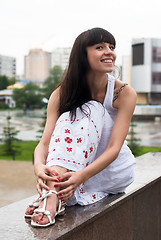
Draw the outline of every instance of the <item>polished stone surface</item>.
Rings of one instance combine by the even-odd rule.
[[[161,238],[161,181],[154,184],[145,189],[143,193],[141,192],[135,196],[133,204],[134,204],[133,209],[134,210],[133,215],[133,219],[135,223],[134,228],[133,235],[133,239],[136,240],[160,240]]]
[[[94,240],[104,240],[108,239],[119,240],[144,240],[143,235],[150,231],[149,224],[151,224],[152,228],[151,234],[148,235],[151,237],[157,231],[161,223],[160,217],[161,215],[160,201],[158,204],[158,199],[161,199],[161,153],[149,153],[137,158],[136,171],[136,180],[127,190],[126,194],[113,195],[98,202],[98,203],[84,207],[79,206],[67,207],[65,216],[56,218],[56,224],[44,229],[31,227],[30,220],[25,219],[23,215],[30,198],[11,204],[5,207],[0,208],[0,239],[23,240],[48,240],[59,239],[74,240],[72,239],[81,240],[91,239]],[[145,227],[143,219],[151,218],[152,220],[147,221],[147,225]],[[157,237],[153,236],[153,240],[161,240],[159,233]],[[138,231],[140,225],[146,231]],[[133,228],[134,222],[139,224],[135,224],[134,229]],[[146,237],[146,240],[151,239]]]

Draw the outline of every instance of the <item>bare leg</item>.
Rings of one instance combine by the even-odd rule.
[[[53,194],[47,198],[47,201],[46,210],[50,211],[52,220],[54,219],[57,210],[58,204],[58,198],[56,194]],[[42,214],[43,213],[39,213],[37,214],[33,214],[32,219],[35,222],[43,225],[49,222],[49,220],[47,216]],[[57,166],[51,166],[52,170],[54,170],[60,175],[61,175],[67,171],[65,168]],[[47,184],[49,186],[50,190],[54,190],[58,192],[59,190],[58,186],[56,189],[54,186],[55,182],[48,181]],[[38,209],[42,208],[43,206],[43,201],[42,201]]]

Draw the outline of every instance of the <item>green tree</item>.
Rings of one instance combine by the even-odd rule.
[[[139,141],[140,143],[140,138],[136,138],[136,134],[137,134],[134,129],[136,126],[136,122],[135,124],[133,117],[130,124],[130,129],[128,133],[128,137],[130,137],[126,140],[128,141],[128,146],[129,146],[131,150],[134,155],[135,156],[139,156],[140,154],[140,148]]]
[[[16,83],[17,79],[15,77],[11,77],[10,79],[9,77],[9,85],[12,85]]]
[[[40,106],[42,101],[42,96],[43,98],[41,91],[39,87],[33,83],[28,83],[24,88],[18,89],[14,89],[13,94],[13,99],[15,100],[16,104],[16,106],[24,109],[24,112],[26,109],[33,108],[36,106]]]
[[[9,114],[6,118],[7,122],[7,126],[3,128],[3,138],[1,139],[4,144],[2,150],[2,155],[8,156],[12,156],[13,160],[15,160],[15,156],[16,152],[18,155],[19,151],[20,150],[17,150],[17,148],[14,144],[14,142],[20,141],[20,140],[16,138],[16,134],[17,135],[19,131],[17,129],[16,131],[14,127],[11,127],[11,117]]]
[[[8,109],[9,108],[7,104],[4,102],[0,102],[0,107],[1,111],[3,109]]]
[[[52,92],[55,88],[60,82],[63,74],[63,70],[62,70],[61,66],[55,65],[57,66],[55,66],[50,70],[50,74],[48,78],[45,80],[44,85],[44,93],[46,98],[49,99],[50,96]]]
[[[7,76],[3,75],[1,75],[0,78],[0,90],[6,89],[9,84],[9,80]]]

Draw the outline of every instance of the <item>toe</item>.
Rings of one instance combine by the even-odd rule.
[[[39,224],[44,225],[48,223],[49,223],[49,221],[48,217],[44,215],[38,222]]]
[[[33,214],[34,210],[34,208],[28,207],[26,210],[25,214],[28,215],[29,215]]]
[[[43,218],[43,214],[41,213],[37,213],[39,214],[34,213],[32,217],[32,219],[34,222],[38,222]]]

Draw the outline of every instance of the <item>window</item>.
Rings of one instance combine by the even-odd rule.
[[[132,45],[132,65],[143,65],[144,63],[144,44],[142,43],[140,44],[136,44]]]
[[[152,75],[152,84],[160,84],[161,86],[161,72],[153,72]]]
[[[161,47],[153,47],[153,54],[152,52],[153,59],[153,63],[161,63]]]

